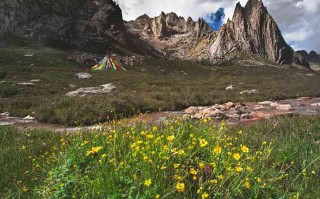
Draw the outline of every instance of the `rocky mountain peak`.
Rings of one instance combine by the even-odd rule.
[[[249,0],[243,8],[239,2],[236,6],[232,20],[227,22],[218,32],[218,37],[210,49],[211,57],[214,62],[218,62],[232,57],[237,53],[241,52],[255,54],[262,56],[280,64],[290,64],[299,60],[299,66],[302,62],[306,67],[310,67],[294,51],[285,41],[276,23],[261,0]]]

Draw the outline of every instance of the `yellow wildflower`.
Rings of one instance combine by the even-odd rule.
[[[152,180],[150,179],[144,181],[144,185],[148,187],[152,184]]]
[[[177,191],[180,192],[184,192],[185,190],[185,184],[183,183],[177,183],[176,186]]]
[[[202,148],[208,145],[208,142],[204,139],[199,139],[200,147]]]
[[[94,154],[94,155],[98,153],[103,147],[97,146],[99,147],[92,147],[92,149],[86,152],[86,156],[90,156],[88,155]]]
[[[215,179],[213,180],[208,181],[213,184],[217,184],[219,182]]]
[[[213,150],[213,152],[217,154],[221,154],[222,152],[222,147],[218,146],[215,146]]]
[[[238,173],[239,173],[243,171],[243,168],[238,166],[237,165],[236,170]]]
[[[209,194],[205,192],[204,192],[201,197],[201,199],[207,199],[209,196]]]
[[[242,145],[241,150],[243,153],[248,153],[249,152],[249,148],[245,146],[243,146]]]
[[[153,126],[152,130],[154,131],[158,131],[158,127],[157,126]]]
[[[158,194],[154,197],[157,199],[161,198],[160,197],[160,195]]]
[[[199,168],[202,169],[205,167],[205,164],[202,162],[199,163]]]
[[[251,187],[251,185],[249,181],[247,181],[244,183],[244,187],[248,189],[252,188]]]
[[[175,136],[173,135],[169,136],[168,135],[167,140],[168,142],[172,142],[174,140]]]
[[[180,165],[181,164],[174,164],[174,168],[177,169]]]
[[[247,167],[246,170],[248,172],[252,172],[254,170],[250,167]]]
[[[197,175],[197,171],[193,168],[190,169],[190,174]]]
[[[259,176],[256,180],[258,183],[262,182],[262,180]]]
[[[233,153],[233,158],[236,160],[240,160],[241,156],[239,153],[235,153],[234,155]]]

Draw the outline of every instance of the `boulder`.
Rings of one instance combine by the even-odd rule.
[[[253,114],[249,113],[244,113],[246,114],[241,114],[241,119],[252,119],[253,118]]]
[[[253,90],[247,90],[240,92],[240,95],[247,94],[257,94],[261,92],[255,89],[251,89]]]
[[[234,90],[234,86],[232,85],[229,86],[225,88],[227,89],[224,90],[229,91],[230,91]]]
[[[265,109],[265,107],[261,105],[256,105],[252,108],[255,110],[261,110]]]
[[[31,82],[19,82],[21,83],[17,83],[17,85],[24,86],[35,86],[35,84]]]
[[[8,117],[9,116],[9,112],[3,112],[5,113],[0,113],[0,116]]]
[[[185,113],[190,114],[194,114],[198,112],[199,110],[199,108],[197,107],[190,107],[185,110],[184,111]]]
[[[77,78],[82,79],[88,79],[92,78],[92,75],[88,73],[78,73],[76,74]]]
[[[235,104],[233,102],[229,102],[224,105],[225,107],[225,109],[230,110],[230,109],[235,107]]]
[[[303,102],[308,101],[312,99],[312,97],[301,97],[297,99],[299,102]]]
[[[292,106],[289,104],[282,104],[284,105],[279,105],[276,109],[280,111],[288,111],[293,110]]]
[[[273,103],[272,101],[262,101],[264,102],[260,102],[257,104],[262,105],[269,105]]]
[[[33,117],[29,115],[25,117],[24,116],[23,120],[35,120],[35,117]]]
[[[66,95],[71,97],[78,96],[97,95],[102,94],[109,94],[116,90],[116,86],[115,86],[112,84],[106,84],[98,87],[94,87],[80,88],[77,90],[69,92]]]
[[[320,103],[315,103],[311,104],[311,106],[318,107],[320,107]]]

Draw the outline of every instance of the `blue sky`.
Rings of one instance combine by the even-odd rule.
[[[308,51],[315,50],[320,53],[320,39],[318,39],[320,35],[320,0],[262,0],[278,24],[286,41],[291,44],[295,50],[304,49]],[[116,0],[119,4],[123,11],[124,20],[132,20],[144,14],[147,14],[152,17],[160,15],[161,11],[167,12],[176,12],[177,14],[186,18],[190,16],[196,21],[199,17],[204,18],[208,21],[212,21],[211,25],[215,30],[220,23],[219,19],[221,8],[223,9],[225,16],[223,19],[223,24],[227,19],[232,17],[235,6],[238,1],[244,6],[248,0]]]

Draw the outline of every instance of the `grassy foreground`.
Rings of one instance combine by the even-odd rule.
[[[0,180],[0,197],[9,198],[161,198],[316,198],[320,195],[318,187],[320,183],[320,117],[281,117],[248,126],[228,127],[224,125],[214,126],[207,121],[183,121],[177,120],[156,126],[151,126],[142,123],[131,126],[119,123],[108,124],[108,130],[85,131],[70,135],[51,134],[36,132],[25,132],[9,127],[0,127]]]
[[[125,66],[129,72],[93,72],[86,66],[81,66],[68,58],[70,55],[70,51],[53,48],[38,41],[14,41],[0,37],[0,42],[6,42],[5,47],[0,49],[0,72],[5,73],[4,77],[0,77],[0,112],[6,111],[15,116],[21,116],[34,115],[40,121],[44,122],[74,125],[104,122],[111,119],[129,116],[141,112],[164,110],[180,110],[193,105],[209,105],[231,101],[242,102],[276,99],[292,98],[300,96],[320,96],[320,90],[320,75],[315,72],[313,77],[307,75],[311,71],[303,71],[293,68],[286,68],[266,66],[245,66],[232,64],[219,67],[203,65],[186,61],[172,60],[168,61],[151,58],[146,58],[141,64],[137,63],[132,66]],[[111,95],[80,97],[71,98],[64,95],[68,92],[83,87],[97,86],[109,83],[114,83],[118,90]],[[74,75],[80,72],[88,72],[93,74],[93,78],[81,80]],[[257,95],[242,95],[238,93],[248,89],[258,89],[261,93]],[[35,79],[42,80],[31,87],[17,85],[21,82],[28,82]],[[229,92],[224,89],[232,83],[236,90]],[[24,56],[30,54],[34,56]]]

